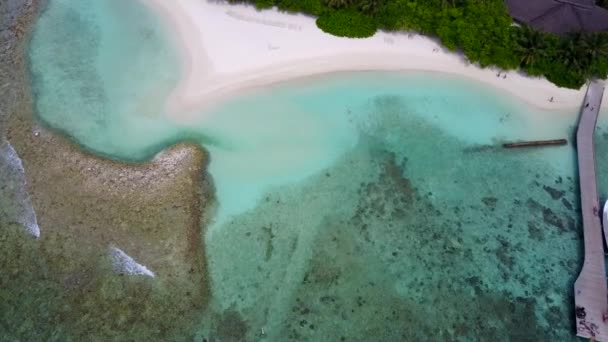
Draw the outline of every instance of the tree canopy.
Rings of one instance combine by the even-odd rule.
[[[241,2],[254,4],[259,8],[268,8],[274,6],[289,12],[300,12],[317,16],[317,25],[326,32],[339,36],[360,38],[373,35],[378,28],[391,31],[411,30],[439,38],[448,49],[460,52],[471,62],[484,67],[495,66],[506,70],[519,68],[532,75],[544,76],[559,87],[580,88],[587,79],[595,77],[605,79],[608,75],[608,32],[589,34],[574,33],[565,37],[554,36],[514,24],[508,12],[503,0],[227,0],[232,3]],[[598,0],[600,5],[608,6],[608,0]]]

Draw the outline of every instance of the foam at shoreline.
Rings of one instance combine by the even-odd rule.
[[[15,223],[22,226],[26,232],[36,238],[40,237],[40,228],[38,224],[36,214],[32,205],[27,189],[27,184],[23,164],[17,153],[11,145],[0,136],[0,223],[10,224]]]

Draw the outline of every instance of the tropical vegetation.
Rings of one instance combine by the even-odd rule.
[[[608,75],[608,33],[581,34],[577,33],[562,37],[537,31],[528,27],[516,26],[508,13],[503,0],[227,0],[232,3],[241,2],[252,3],[259,8],[267,8],[275,6],[282,10],[293,12],[303,12],[317,17],[317,24],[322,30],[335,35],[359,38],[373,35],[377,29],[394,31],[409,30],[436,37],[450,50],[463,53],[469,62],[485,67],[494,66],[506,70],[519,68],[532,75],[544,76],[559,86],[579,89],[587,79],[595,77],[605,79]],[[608,0],[600,0],[601,4],[608,5]]]

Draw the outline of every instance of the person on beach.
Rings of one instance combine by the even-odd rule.
[[[549,102],[554,102],[554,97],[551,97],[549,100]]]
[[[589,103],[586,103],[585,108],[588,108],[589,107]]]

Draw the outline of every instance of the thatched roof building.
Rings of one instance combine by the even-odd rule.
[[[518,22],[529,25],[539,30],[551,33],[562,35],[571,32],[589,32],[608,31],[608,10],[595,5],[595,0],[505,0],[512,17]]]

